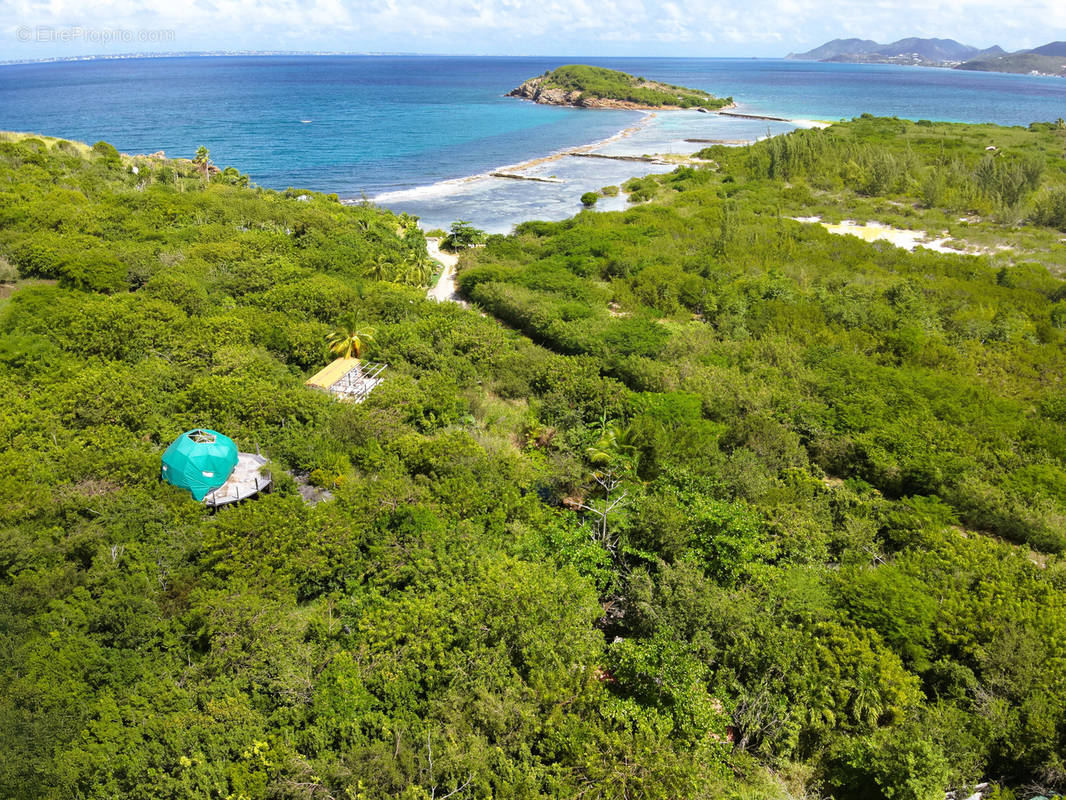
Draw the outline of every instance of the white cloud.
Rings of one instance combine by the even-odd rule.
[[[886,42],[909,35],[949,37],[982,47],[997,43],[1011,50],[1040,44],[1055,38],[1066,38],[1066,4],[1058,0],[1038,0],[1012,8],[1008,0],[874,0],[860,4],[851,0],[660,0],[324,0],[193,0],[179,4],[169,0],[97,0],[91,4],[75,0],[13,0],[0,7],[0,58],[19,58],[130,49],[117,42],[105,49],[88,42],[19,43],[16,34],[21,26],[78,26],[96,29],[174,29],[174,42],[158,49],[183,50],[217,49],[376,50],[494,53],[673,55],[783,55],[785,51],[807,49],[835,36],[859,36]]]

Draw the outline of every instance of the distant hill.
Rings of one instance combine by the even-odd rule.
[[[804,53],[790,53],[787,58],[797,60],[807,60],[826,61],[842,55],[871,53],[884,46],[870,40],[852,38],[848,39],[835,39]]]
[[[1066,41],[1057,41],[1029,50],[1012,53],[981,54],[956,67],[963,70],[1031,74],[1066,77]]]
[[[1041,54],[1035,51],[1028,51],[999,56],[991,58],[981,58],[968,61],[955,68],[961,70],[1046,75],[1051,76],[1066,77],[1066,56],[1055,56]]]
[[[835,39],[804,53],[790,53],[788,59],[846,63],[881,63],[958,68],[964,70],[1046,75],[1066,77],[1066,41],[1055,41],[1033,49],[1009,53],[998,46],[981,49],[950,39],[909,37],[884,45],[865,38]]]
[[[984,50],[949,39],[908,37],[885,45],[866,39],[835,39],[807,52],[789,54],[789,59],[853,63],[889,63],[931,66],[952,66],[979,58],[991,58],[1006,52],[997,46]]]
[[[1057,41],[1041,46],[1028,52],[1039,55],[1057,57],[1066,57],[1066,41]]]

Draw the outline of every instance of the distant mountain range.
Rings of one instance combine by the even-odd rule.
[[[970,70],[1066,76],[1066,42],[1053,42],[1038,48],[1010,53],[997,46],[983,49],[960,43],[952,39],[909,37],[885,45],[866,39],[835,39],[807,52],[789,54],[789,59],[852,63],[882,63],[956,68]]]
[[[989,57],[976,58],[959,65],[957,69],[1047,75],[1066,77],[1066,41],[1057,41],[1031,50]]]
[[[978,58],[1002,55],[1006,52],[998,46],[984,50],[960,43],[952,39],[922,38],[910,37],[888,44],[880,44],[871,40],[855,39],[836,39],[805,53],[794,53],[787,57],[793,59],[857,63],[900,63],[941,66],[958,64]]]

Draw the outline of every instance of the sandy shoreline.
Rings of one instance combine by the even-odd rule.
[[[657,112],[643,111],[644,117],[636,124],[628,127],[611,136],[589,144],[565,149],[542,157],[532,159],[512,165],[505,165],[492,170],[498,172],[515,172],[522,171],[541,164],[552,162],[571,155],[592,152],[600,148],[629,137],[649,124],[656,116]]]
[[[458,187],[475,181],[494,179],[493,173],[513,173],[520,172],[539,165],[556,161],[571,155],[590,152],[626,138],[647,126],[656,115],[656,112],[641,112],[645,114],[639,122],[605,138],[583,145],[568,148],[521,162],[498,166],[484,172],[458,178],[441,181],[431,184],[381,193],[370,200],[376,203],[403,199],[403,195],[432,187]],[[345,199],[341,202],[354,203],[362,201]]]
[[[395,203],[409,199],[412,193],[423,193],[430,190],[445,192],[452,188],[458,188],[478,181],[495,180],[505,180],[509,177],[523,177],[517,173],[571,156],[591,153],[616,142],[626,139],[649,125],[660,114],[685,113],[689,110],[670,110],[661,112],[653,111],[641,111],[644,115],[640,121],[608,137],[583,145],[567,148],[548,154],[517,163],[498,166],[484,172],[413,187],[383,192],[369,199],[375,203]],[[708,112],[713,115],[752,119],[765,119],[786,122],[800,128],[827,128],[831,123],[810,119],[792,119],[736,111],[738,105],[734,104],[719,111]],[[341,201],[350,204],[360,203],[362,199],[346,198]],[[757,137],[743,142],[749,145],[763,137]]]

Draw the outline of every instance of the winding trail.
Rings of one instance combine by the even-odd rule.
[[[440,248],[440,240],[435,237],[426,237],[428,256],[442,265],[443,270],[437,283],[428,290],[427,296],[431,299],[441,302],[449,301],[465,306],[465,302],[458,296],[455,281],[458,258],[455,254],[443,252]]]

